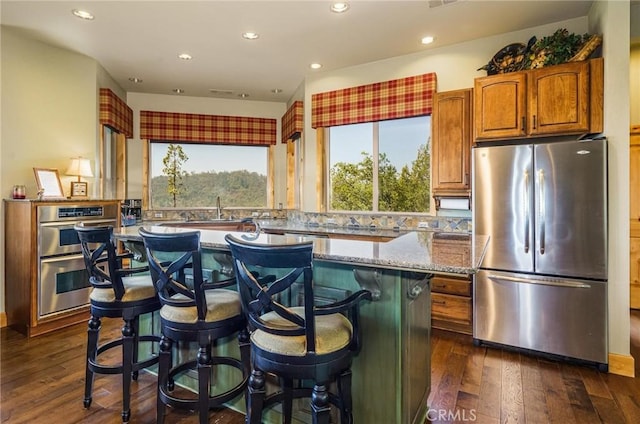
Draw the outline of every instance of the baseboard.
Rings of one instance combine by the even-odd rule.
[[[6,312],[0,312],[0,328],[3,328],[7,326],[7,317]]]
[[[627,355],[623,355],[611,353],[608,354],[609,368],[609,373],[630,377],[635,377],[634,357]]]

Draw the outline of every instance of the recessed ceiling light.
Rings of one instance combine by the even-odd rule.
[[[346,12],[349,8],[349,4],[346,2],[335,2],[331,4],[330,10],[333,12],[337,13],[341,13]]]
[[[238,94],[238,97],[244,98],[248,98],[249,96],[249,94],[245,93],[242,93]]]
[[[421,43],[427,45],[425,44],[429,44],[433,43],[434,39],[434,37],[430,36],[426,36],[421,39]]]
[[[180,94],[184,93],[184,90],[179,88],[176,88],[172,90],[175,94]]]
[[[242,34],[242,37],[249,40],[254,40],[259,38],[259,34],[254,32],[246,32]]]
[[[270,91],[275,94],[278,94],[282,92],[284,90],[277,88],[273,89]]]
[[[130,81],[134,83],[141,83],[144,81],[140,78],[134,77],[130,77],[129,80]]]
[[[87,20],[92,20],[94,19],[94,15],[87,11],[77,9],[73,9],[72,11],[73,15],[79,18]]]
[[[310,66],[311,69],[320,69],[322,66],[322,64],[318,63],[312,63]]]
[[[192,59],[192,56],[190,54],[186,53],[180,53],[182,54],[178,54],[178,58],[187,61]]]

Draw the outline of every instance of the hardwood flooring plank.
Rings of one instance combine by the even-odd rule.
[[[504,424],[521,423],[525,422],[522,385],[522,378],[519,360],[519,354],[503,350],[501,358],[501,386],[500,421]]]
[[[590,367],[580,367],[580,374],[585,385],[587,392],[590,396],[595,396],[600,398],[613,399],[613,397],[608,388],[605,382],[602,377],[604,374],[595,369]]]
[[[522,379],[523,400],[524,406],[525,418],[526,424],[545,424],[549,422],[546,406],[546,397],[543,389],[542,380],[539,368],[539,364],[537,359],[529,355],[521,355],[520,359]]]
[[[609,424],[624,424],[627,422],[623,414],[615,400],[611,398],[604,398],[596,396],[591,396],[591,401],[601,422]]]
[[[460,390],[477,395],[480,393],[482,377],[482,373],[486,352],[486,348],[482,347],[475,347],[468,353],[467,363],[463,375]]]
[[[549,423],[568,424],[573,423],[577,423],[576,419],[570,406],[569,398],[561,374],[560,367],[557,363],[544,360],[539,361],[543,386],[545,394],[548,413]]]
[[[600,419],[592,403],[583,381],[581,374],[577,366],[569,364],[562,364],[561,369],[562,375],[571,407],[576,418],[577,422],[586,424],[593,423],[599,423]]]
[[[486,353],[482,371],[482,378],[478,404],[478,416],[500,420],[500,411],[502,384],[501,375],[501,350],[493,348],[486,348]]]
[[[436,395],[431,398],[430,408],[441,411],[454,411],[458,396],[462,376],[466,362],[466,357],[452,352],[448,357],[447,365],[438,385],[433,387],[437,387],[435,390]]]

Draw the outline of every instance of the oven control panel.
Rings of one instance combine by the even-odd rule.
[[[77,217],[103,217],[103,206],[90,206],[88,207],[60,207],[58,210],[58,219]]]
[[[62,223],[72,221],[81,221],[99,219],[111,219],[116,220],[120,214],[120,207],[117,202],[105,203],[97,203],[88,204],[52,205],[44,205],[38,207],[38,223],[54,223],[58,222]]]

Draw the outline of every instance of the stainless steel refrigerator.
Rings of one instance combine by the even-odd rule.
[[[607,144],[604,138],[585,140],[542,141],[529,144],[485,145],[473,148],[473,233],[490,236],[487,250],[474,284],[474,313],[473,336],[476,343],[485,341],[597,363],[600,369],[607,369]]]

